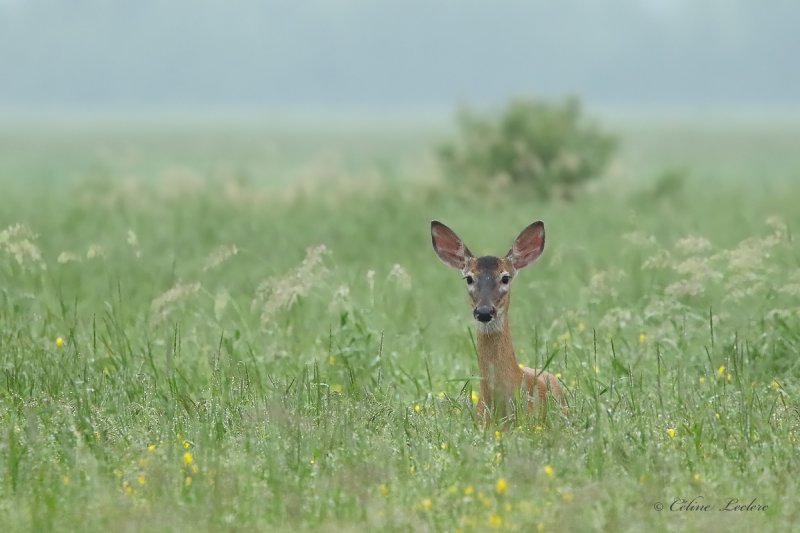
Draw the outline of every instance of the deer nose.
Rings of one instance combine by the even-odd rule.
[[[485,323],[490,321],[495,317],[496,311],[493,306],[477,306],[473,312],[475,319],[481,322]]]

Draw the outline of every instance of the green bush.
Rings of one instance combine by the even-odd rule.
[[[460,137],[457,141],[440,147],[439,155],[447,174],[453,177],[481,180],[502,180],[532,188],[540,195],[548,197],[554,194],[569,195],[585,181],[602,174],[617,146],[616,138],[601,129],[597,124],[586,119],[576,97],[554,102],[526,99],[513,99],[499,116],[481,116],[464,107],[458,114]]]

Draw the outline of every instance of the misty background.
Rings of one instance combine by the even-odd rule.
[[[757,1],[625,0],[612,1],[482,1],[268,0],[148,0],[111,2],[107,0],[0,0],[0,110],[15,111],[182,109],[187,110],[260,108],[298,110],[372,109],[381,111],[452,110],[456,104],[496,105],[515,95],[556,96],[575,93],[592,106],[619,108],[788,108],[800,105],[800,3],[790,0]]]

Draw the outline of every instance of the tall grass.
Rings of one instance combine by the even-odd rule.
[[[215,168],[225,151],[205,153],[202,165],[183,155],[150,170],[146,149],[126,176],[119,161],[98,166],[91,144],[74,142],[69,173],[61,175],[57,150],[37,155],[51,176],[36,181],[27,155],[6,164],[22,173],[0,180],[4,206],[0,214],[0,418],[0,521],[7,530],[430,530],[434,531],[533,530],[790,530],[797,521],[798,371],[800,278],[795,238],[800,192],[791,180],[767,187],[690,175],[682,189],[662,198],[647,183],[624,185],[615,179],[573,202],[544,204],[512,190],[486,197],[446,188],[436,178],[403,180],[408,168],[429,172],[423,156],[367,157],[339,176],[320,164],[299,188],[244,178],[240,168]],[[439,264],[430,248],[428,224],[431,218],[446,220],[479,253],[504,253],[521,226],[541,217],[548,227],[547,249],[541,261],[516,281],[510,319],[519,359],[534,366],[548,360],[568,391],[570,415],[518,420],[502,433],[475,420],[472,389],[478,389],[470,317],[460,280]],[[734,498],[747,505],[754,499],[767,510],[718,511]],[[694,505],[713,505],[713,511],[676,510],[698,496]],[[381,167],[398,172],[395,183],[381,182]]]

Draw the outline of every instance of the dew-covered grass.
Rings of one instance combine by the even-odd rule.
[[[698,141],[650,127],[647,139],[632,136],[608,176],[572,199],[544,203],[520,191],[447,183],[440,178],[426,142],[402,142],[394,152],[389,134],[286,136],[245,128],[232,137],[209,126],[161,131],[55,133],[4,131],[0,183],[0,521],[5,531],[257,531],[486,531],[792,530],[797,522],[800,367],[800,255],[795,238],[800,220],[800,165],[789,149],[766,161],[745,130],[707,134],[709,161],[696,150]],[[510,320],[519,362],[557,372],[568,392],[569,414],[552,409],[546,420],[520,417],[506,430],[475,420],[473,389],[477,390],[473,329],[461,279],[437,260],[430,246],[429,221],[444,220],[478,253],[504,254],[520,229],[535,219],[545,220],[548,242],[542,259],[515,280]],[[729,181],[723,155],[727,138],[743,165]],[[750,510],[719,510],[749,504]]]

